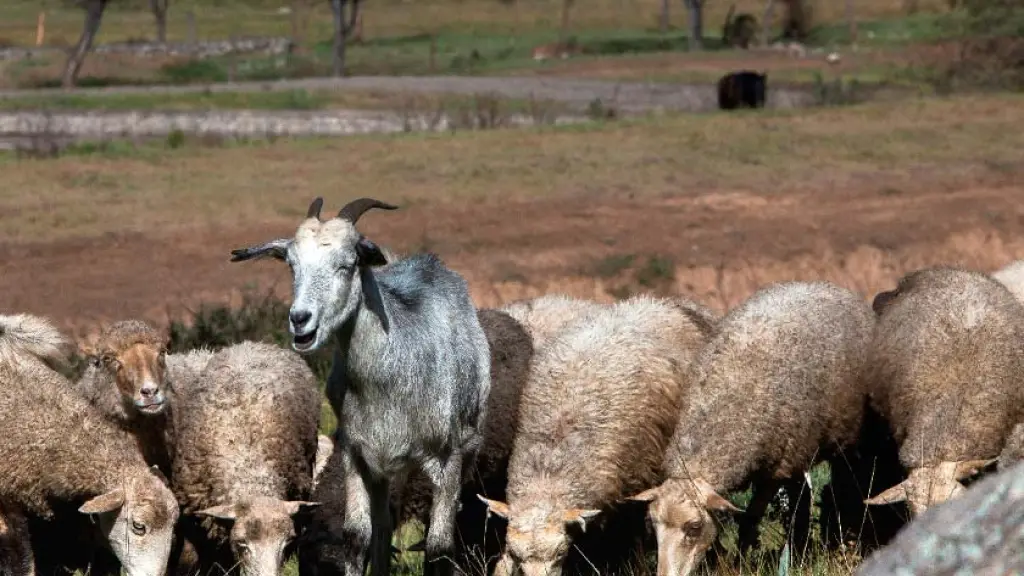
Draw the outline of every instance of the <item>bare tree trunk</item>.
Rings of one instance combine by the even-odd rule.
[[[856,42],[858,34],[858,29],[854,9],[854,0],[846,0],[845,8],[846,12],[846,17],[849,29],[850,42]]]
[[[86,15],[82,34],[78,43],[69,55],[62,78],[62,87],[67,88],[73,88],[76,82],[85,58],[91,48],[101,23],[104,10],[108,0],[86,0]]]
[[[166,32],[167,28],[167,15],[169,0],[150,0],[151,9],[154,15],[157,31],[157,40],[164,44],[167,40]]]
[[[903,0],[903,9],[907,15],[911,15],[916,14],[919,10],[919,4],[918,0]]]
[[[660,20],[660,29],[663,34],[669,32],[670,22],[670,0],[662,0]]]
[[[684,2],[689,14],[689,37],[688,41],[690,50],[698,51],[703,50],[703,4],[704,0],[684,0]]]
[[[347,38],[356,24],[358,17],[360,0],[351,0],[350,19],[346,22],[345,16],[345,7],[349,4],[350,0],[331,0],[334,23],[333,58],[332,67],[333,76],[338,77],[345,76],[345,54]]]
[[[568,40],[568,34],[570,22],[571,9],[574,2],[574,0],[563,0],[561,19],[561,27],[559,35],[560,35],[559,41],[563,46]]]
[[[774,14],[775,4],[775,0],[767,0],[762,21],[761,45],[766,46],[770,43],[771,28]]]

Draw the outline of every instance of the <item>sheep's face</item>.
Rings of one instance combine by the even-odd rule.
[[[285,549],[295,537],[295,532],[293,516],[302,509],[317,504],[300,501],[283,501],[271,498],[259,497],[250,500],[211,508],[198,512],[198,515],[212,517],[230,524],[230,543],[243,576],[278,576],[284,557]]]
[[[166,366],[165,362],[166,348],[165,344],[155,345],[138,343],[119,351],[106,351],[99,356],[98,361],[113,377],[122,399],[129,414],[136,413],[148,416],[162,414],[167,407],[166,387]]]
[[[125,486],[91,499],[81,506],[80,512],[97,516],[100,529],[107,538],[111,548],[129,576],[163,576],[170,552],[174,528],[179,514],[177,502],[163,479],[155,474],[144,474],[127,482]]]
[[[880,494],[865,501],[868,505],[892,504],[904,501],[908,503],[911,513],[915,516],[922,514],[931,506],[956,497],[966,490],[960,481],[977,473],[982,469],[995,463],[997,458],[983,460],[941,462],[937,465],[916,468],[912,470],[905,481],[884,491]]]
[[[694,572],[717,535],[717,529],[708,509],[739,511],[717,493],[706,483],[700,480],[671,480],[660,486],[632,497],[633,500],[648,502],[648,515],[654,526],[658,543],[658,576],[684,576]]]
[[[517,510],[503,503],[483,499],[490,511],[508,519],[506,553],[501,562],[506,570],[526,576],[549,576],[561,574],[563,564],[571,547],[571,537],[568,530],[573,526],[585,530],[588,520],[598,515],[600,510],[573,509],[558,511],[549,506],[534,506]]]
[[[323,201],[319,199],[310,207],[309,216],[299,227],[294,238],[274,240],[265,244],[232,251],[232,262],[264,257],[272,257],[287,262],[293,275],[293,302],[289,314],[289,324],[293,339],[292,346],[297,352],[307,354],[320,349],[360,306],[363,294],[361,270],[368,266],[384,265],[387,261],[381,249],[360,234],[355,227],[355,221],[362,212],[370,208],[395,208],[377,201],[365,199],[358,200],[343,208],[338,217],[320,222],[319,211]]]

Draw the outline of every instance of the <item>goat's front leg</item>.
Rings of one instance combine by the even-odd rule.
[[[345,574],[349,576],[364,576],[367,556],[372,543],[373,529],[372,505],[368,473],[365,467],[357,465],[356,456],[345,446],[345,456],[343,460],[346,495],[345,508],[345,516],[342,529],[344,540],[350,544],[344,548],[344,564]]]
[[[456,453],[451,455],[445,460],[436,459],[428,461],[424,467],[424,471],[432,481],[434,486],[432,505],[426,539],[424,570],[425,576],[450,576],[454,570],[454,527],[462,476],[463,458],[462,454]]]

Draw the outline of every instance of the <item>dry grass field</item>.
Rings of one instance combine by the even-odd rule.
[[[229,302],[253,284],[289,296],[288,269],[271,264],[229,265],[229,250],[274,234],[292,234],[312,196],[324,194],[330,207],[364,194],[400,204],[400,212],[369,215],[360,226],[371,238],[400,250],[434,250],[470,280],[474,296],[482,306],[556,290],[605,300],[640,290],[685,292],[719,309],[737,303],[764,282],[796,278],[828,278],[872,295],[912,267],[949,261],[989,270],[1023,254],[1021,189],[1024,107],[1020,96],[981,95],[904,101],[790,113],[670,116],[581,127],[291,141],[246,145],[191,144],[176,150],[145,146],[45,160],[1,159],[6,191],[0,198],[0,265],[4,271],[3,309],[49,314],[82,330],[102,319],[140,315],[163,323],[202,302]]]

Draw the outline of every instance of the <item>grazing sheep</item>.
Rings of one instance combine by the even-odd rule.
[[[1018,260],[1009,264],[1003,268],[992,273],[992,277],[1008,288],[1019,301],[1024,302],[1024,260]]]
[[[320,400],[314,375],[302,358],[293,352],[268,344],[244,341],[217,352],[197,378],[198,384],[179,397],[180,416],[176,420],[176,448],[173,468],[174,486],[185,513],[204,519],[186,522],[188,541],[195,545],[203,574],[216,565],[224,567],[239,566],[243,575],[278,575],[285,550],[295,533],[293,518],[300,510],[316,504],[307,502],[311,489],[316,451]]]
[[[0,574],[7,576],[34,576],[35,572],[34,558],[30,540],[27,519],[17,507],[0,500]]]
[[[1008,437],[998,459],[1000,469],[1011,467],[1019,461],[1024,459],[1024,422],[1015,426]]]
[[[498,567],[508,574],[520,569],[526,576],[561,572],[575,537],[599,514],[627,496],[649,488],[660,479],[664,451],[671,436],[688,383],[688,369],[711,331],[701,315],[678,301],[641,296],[611,305],[569,324],[537,353],[521,402],[519,427],[509,465],[508,503],[480,497],[493,513],[507,519],[507,550]]]
[[[1018,463],[975,484],[957,499],[937,505],[918,517],[887,546],[870,556],[857,571],[857,576],[930,576],[952,574],[1024,574],[1024,463]]]
[[[1024,309],[1004,286],[984,273],[952,268],[933,268],[916,271],[901,279],[896,289],[877,295],[873,305],[879,317],[871,353],[869,381],[872,405],[886,419],[900,448],[899,458],[910,477],[867,501],[871,505],[907,501],[914,516],[923,512],[930,505],[955,496],[965,489],[959,482],[997,458],[1013,426],[1024,417],[1024,390],[1019,384],[1024,374],[1024,350],[1019,346],[1024,336]]]
[[[491,392],[489,396],[483,444],[474,464],[465,466],[456,528],[458,549],[457,558],[464,568],[472,569],[484,559],[493,559],[501,549],[501,533],[493,523],[486,523],[486,509],[476,497],[479,492],[493,498],[504,498],[507,464],[518,423],[519,402],[534,352],[531,337],[521,324],[500,310],[482,309],[477,312],[480,323],[486,335],[491,356]],[[343,459],[324,451],[329,456],[313,496],[322,506],[313,512],[311,525],[300,549],[300,573],[304,576],[320,576],[343,573],[343,551],[346,544],[342,530],[345,496],[342,465]],[[414,518],[426,524],[433,491],[429,480],[421,472],[413,472],[402,489],[392,485],[391,502],[397,525]],[[422,549],[420,543],[409,547],[410,551]]]
[[[709,510],[739,511],[721,495],[753,481],[756,490],[740,531],[741,546],[745,549],[757,539],[757,523],[781,482],[798,483],[815,462],[856,441],[866,396],[862,383],[863,367],[875,319],[871,310],[859,295],[828,282],[789,282],[764,287],[718,322],[714,336],[701,353],[693,374],[693,382],[664,461],[666,481],[632,499],[649,502],[649,515],[655,526],[659,549],[658,574],[692,574],[717,535]]]
[[[60,363],[68,342],[47,320],[30,316],[0,316],[0,426],[0,499],[28,515],[77,533],[77,528],[94,518],[101,533],[129,576],[163,575],[179,513],[176,500],[160,474],[146,464],[133,439],[96,413],[88,403],[72,391],[70,382],[50,367]],[[49,549],[45,560],[53,564],[64,551]]]
[[[754,108],[763,108],[766,100],[766,94],[767,74],[747,70],[725,74],[718,82],[717,87],[719,108],[723,110],[731,110],[743,107]]]
[[[345,531],[353,537],[346,558],[346,573],[362,575],[368,551],[375,575],[389,573],[391,534],[390,485],[402,486],[411,471],[421,469],[434,486],[426,546],[426,573],[451,573],[455,542],[454,523],[464,464],[472,461],[481,444],[490,387],[490,353],[464,279],[431,254],[416,255],[388,263],[378,247],[354,228],[359,216],[372,208],[395,209],[391,205],[364,197],[343,207],[336,218],[321,222],[322,197],[315,199],[294,236],[231,252],[233,262],[269,256],[288,262],[293,271],[294,300],[289,315],[294,349],[309,355],[333,339],[338,343],[326,393],[343,426],[337,439],[347,467]]]

